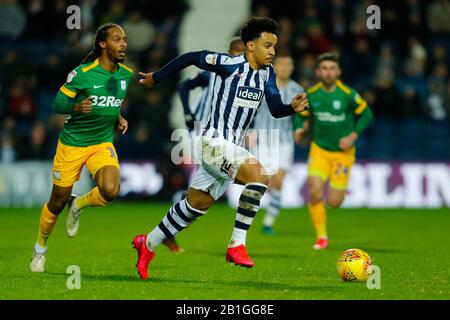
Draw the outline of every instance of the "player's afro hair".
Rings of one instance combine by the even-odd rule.
[[[268,17],[250,17],[245,24],[241,30],[241,38],[245,45],[249,41],[257,39],[260,37],[262,32],[272,33],[278,35],[279,30],[278,25],[276,21]]]

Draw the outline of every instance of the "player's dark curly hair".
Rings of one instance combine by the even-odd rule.
[[[101,26],[97,29],[93,48],[88,54],[81,62],[80,64],[84,64],[93,61],[99,57],[100,57],[102,52],[102,48],[98,45],[102,41],[106,41],[108,35],[108,31],[110,28],[117,27],[121,28],[118,24],[112,23],[108,23]]]
[[[262,32],[266,32],[271,33],[278,35],[279,31],[278,25],[276,21],[268,17],[251,17],[245,24],[241,30],[241,38],[245,45],[249,41],[257,39],[260,37]]]

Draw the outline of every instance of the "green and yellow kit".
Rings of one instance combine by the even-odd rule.
[[[52,171],[53,175],[53,184],[63,187],[71,187],[79,178],[84,164],[94,178],[97,171],[106,166],[120,167],[116,151],[113,142],[114,129],[120,114],[121,105],[126,95],[129,81],[133,73],[131,69],[121,63],[115,72],[111,72],[102,68],[97,58],[95,61],[81,65],[70,72],[65,83],[59,90],[52,107],[55,113],[69,114],[63,129],[60,135],[54,159]],[[92,110],[88,113],[74,112],[74,106],[90,96],[92,103]]]
[[[100,143],[113,141],[113,130],[120,113],[121,106],[123,101],[126,96],[129,81],[133,73],[131,69],[123,64],[119,63],[116,72],[111,72],[103,69],[99,63],[98,58],[95,61],[81,65],[74,69],[68,76],[65,84],[61,87],[53,104],[53,111],[57,113],[69,114],[64,127],[60,136],[60,140],[63,144],[71,146],[86,146],[95,145]],[[73,111],[73,106],[89,96],[91,97],[92,105],[92,111],[89,113],[82,113]]]
[[[355,160],[355,147],[345,151],[340,148],[339,143],[340,139],[347,136],[354,131],[359,135],[367,128],[373,118],[371,109],[355,90],[347,86],[340,81],[337,81],[334,92],[326,92],[323,88],[321,81],[307,90],[309,106],[309,109],[294,116],[294,129],[303,128],[304,120],[310,118],[310,129],[312,133],[312,141],[309,153],[308,166],[308,175],[319,177],[324,180],[330,179],[330,184],[333,188],[340,189],[346,189],[350,170]]]

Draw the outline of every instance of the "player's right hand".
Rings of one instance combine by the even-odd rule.
[[[74,111],[84,113],[90,113],[92,109],[92,105],[91,96],[89,96],[79,103],[75,105],[74,110]]]
[[[146,87],[146,88],[150,88],[156,86],[156,84],[153,78],[153,73],[147,73],[139,72],[138,74],[142,77],[144,78],[142,79],[140,79],[139,82],[140,85]]]
[[[294,111],[298,113],[299,112],[301,112],[309,108],[309,104],[306,93],[299,93],[301,94],[297,94],[293,99],[291,105]]]
[[[294,140],[296,144],[300,144],[302,138],[304,133],[305,133],[305,129],[301,128],[297,129],[296,129],[294,133]]]

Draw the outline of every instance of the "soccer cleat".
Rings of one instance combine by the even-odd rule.
[[[146,243],[147,235],[138,235],[133,238],[132,245],[136,249],[138,256],[138,260],[136,266],[138,270],[138,273],[141,279],[148,279],[148,266],[151,260],[153,260],[155,256],[155,252],[148,250]]]
[[[39,253],[35,251],[37,250],[33,250],[33,252],[29,268],[31,272],[44,272],[45,270],[45,266],[46,256],[45,258],[46,253]]]
[[[68,213],[66,221],[66,232],[69,237],[73,237],[77,234],[79,226],[79,219],[80,215],[82,212],[82,210],[77,209],[75,204],[75,200],[77,197],[76,195],[72,194],[70,199],[68,203]]]
[[[235,265],[239,265],[245,267],[250,268],[254,266],[254,263],[249,256],[244,245],[243,244],[236,247],[228,248],[226,254],[226,261],[234,263]]]
[[[273,235],[274,233],[273,228],[269,226],[263,226],[262,232],[267,235]]]
[[[177,244],[175,238],[170,238],[163,241],[163,242],[168,248],[171,252],[180,253],[186,252],[185,251],[185,250]]]
[[[313,246],[313,249],[318,250],[322,250],[327,248],[328,246],[328,239],[326,238],[319,238]]]

